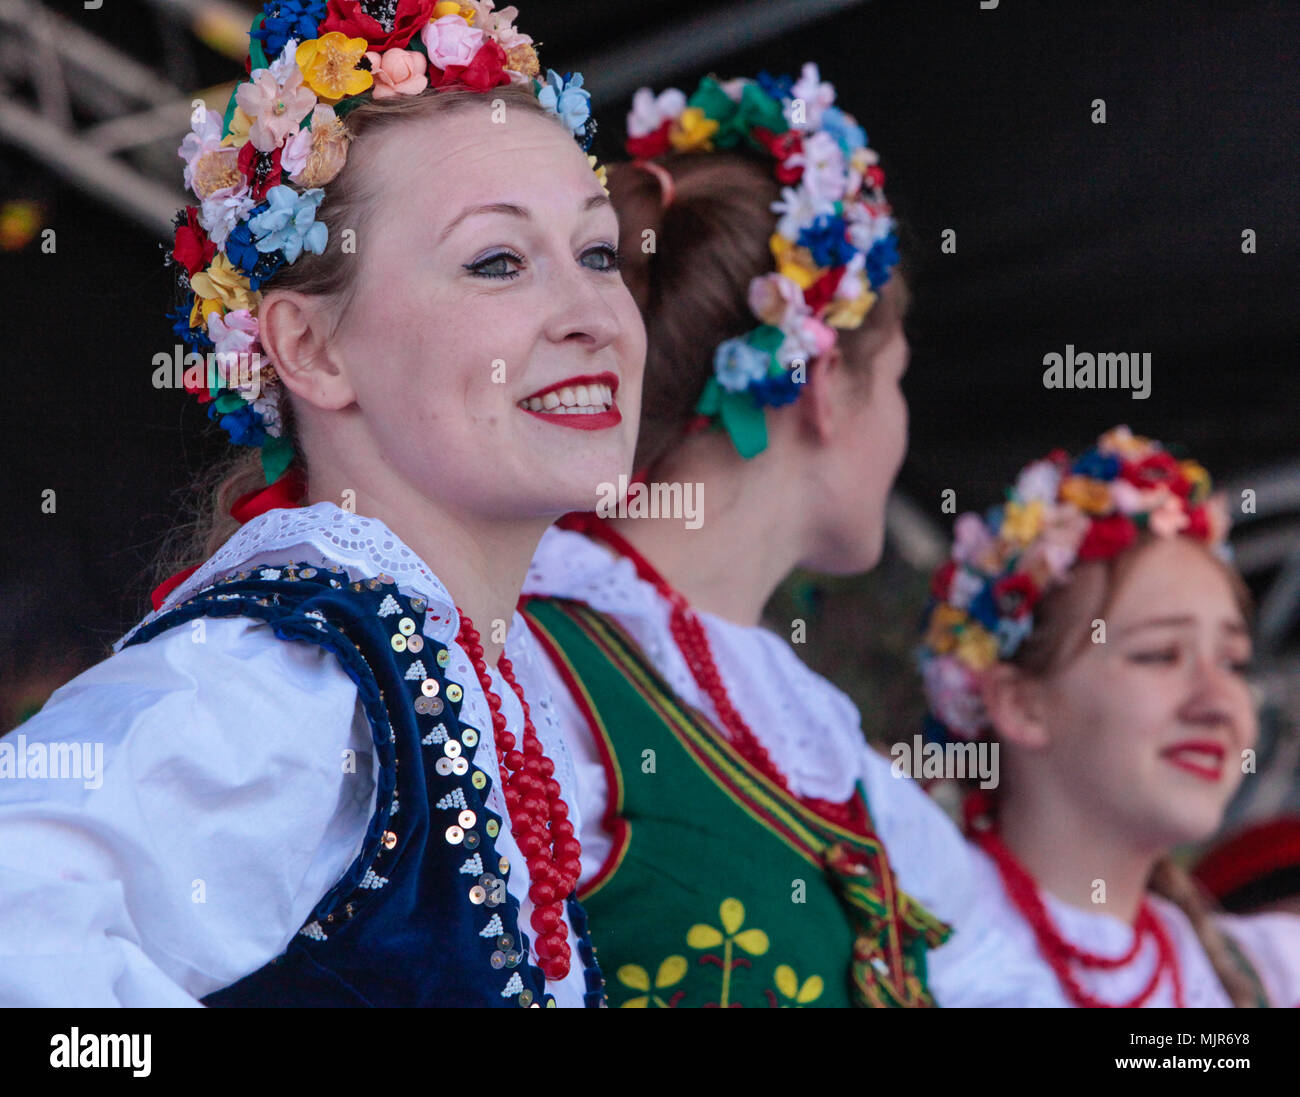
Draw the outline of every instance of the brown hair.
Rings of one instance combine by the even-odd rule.
[[[1142,553],[1162,539],[1145,532],[1131,548],[1105,561],[1092,561],[1077,565],[1070,573],[1070,581],[1047,592],[1034,610],[1034,629],[1009,662],[1031,678],[1042,678],[1066,664],[1088,644],[1089,622],[1107,615]],[[1176,861],[1166,855],[1157,862],[1147,883],[1150,890],[1178,906],[1189,920],[1223,988],[1236,1007],[1257,1005],[1257,988],[1244,971],[1212,916],[1217,907],[1213,900]],[[1207,556],[1221,569],[1247,622],[1253,618],[1253,598],[1237,570],[1206,549]],[[1091,576],[1100,575],[1100,583]]]
[[[285,289],[330,300],[331,336],[352,303],[358,281],[353,253],[343,251],[343,229],[350,228],[360,236],[370,210],[378,203],[367,170],[372,142],[395,125],[479,107],[490,111],[498,98],[509,106],[545,116],[546,112],[528,87],[508,84],[484,93],[462,88],[427,90],[421,94],[380,100],[367,99],[344,117],[344,125],[351,140],[344,169],[328,184],[316,218],[328,228],[328,244],[320,255],[304,252],[295,263],[280,270],[267,290]],[[153,563],[155,584],[181,568],[208,559],[241,525],[229,512],[231,504],[242,495],[266,487],[259,448],[238,447],[228,457],[202,472],[185,491],[189,501],[181,520],[173,528]],[[283,435],[295,449],[293,466],[306,478],[305,460],[298,447],[291,399],[286,391],[279,401]]]
[[[656,175],[629,162],[609,167],[609,188],[620,222],[623,277],[642,312],[647,334],[647,353],[636,467],[652,468],[681,440],[713,367],[713,352],[720,343],[756,327],[747,299],[750,280],[774,269],[769,243],[777,222],[771,206],[781,195],[769,160],[740,152],[670,152],[654,161],[673,177],[673,201],[664,209],[662,185]],[[838,333],[845,358],[869,382],[869,363],[890,326],[906,309],[906,288],[896,273],[859,328]]]

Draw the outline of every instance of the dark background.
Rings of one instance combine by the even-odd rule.
[[[1300,5],[1273,2],[1084,3],[1005,0],[988,12],[975,1],[875,0],[788,30],[757,46],[742,43],[758,4],[522,0],[520,26],[538,40],[544,63],[561,71],[579,63],[597,100],[602,159],[617,157],[628,95],[600,101],[601,80],[693,87],[702,74],[796,73],[804,60],[817,60],[882,157],[889,195],[902,221],[915,303],[910,323],[912,440],[899,488],[941,527],[939,491],[956,488],[959,509],[986,506],[1021,464],[1056,445],[1079,449],[1115,423],[1185,445],[1220,480],[1248,481],[1263,467],[1299,459],[1300,380],[1297,376],[1300,136]],[[0,202],[35,198],[57,236],[57,253],[42,254],[38,241],[0,254],[5,395],[0,402],[0,456],[8,518],[0,583],[0,651],[10,675],[38,669],[56,677],[96,659],[147,608],[148,568],[194,474],[224,449],[224,437],[184,395],[151,388],[152,356],[175,342],[163,315],[169,299],[159,240],[23,155],[0,144]],[[1081,350],[1151,352],[1151,398],[1135,401],[1127,391],[1047,391],[1041,384],[1044,353]],[[679,72],[671,50],[643,49],[636,65],[605,73],[589,63],[606,51],[630,49],[726,9],[736,48]],[[162,69],[167,49],[154,6],[109,0],[96,12],[61,6],[80,25]],[[901,638],[907,607],[895,605],[901,565],[892,556],[882,577],[855,588]],[[234,63],[200,45],[194,52],[195,87],[235,77]],[[860,696],[861,647],[823,666]],[[814,612],[827,588],[803,578],[782,596]],[[860,618],[852,629],[866,642],[884,627]],[[941,231],[956,229],[957,254],[940,254]],[[41,490],[57,490],[57,514],[41,514]],[[1242,254],[1241,232],[1257,233],[1257,253]],[[1095,98],[1106,100],[1106,124],[1090,121]],[[898,650],[883,665],[902,670]]]

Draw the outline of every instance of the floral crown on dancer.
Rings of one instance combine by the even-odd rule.
[[[282,435],[278,384],[271,364],[250,370],[236,363],[259,362],[258,313],[263,288],[305,252],[324,252],[328,227],[315,219],[328,185],[344,167],[351,138],[342,119],[362,102],[415,95],[430,89],[465,88],[485,93],[507,83],[529,86],[545,109],[558,116],[587,152],[596,133],[581,75],[542,74],[533,39],[515,29],[516,8],[495,9],[495,0],[269,0],[251,24],[246,77],[236,88],[222,117],[212,110],[197,112],[179,151],[186,186],[199,202],[179,212],[170,262],[175,268],[181,304],[168,316],[178,337],[194,351],[213,355],[214,370],[199,383],[185,383],[236,444],[260,447],[266,484],[277,481],[292,461],[292,447]]]
[[[899,261],[895,224],[883,192],[884,174],[856,118],[834,105],[836,91],[811,63],[804,65],[799,80],[762,73],[755,79],[718,80],[707,76],[690,97],[673,88],[656,95],[646,87],[636,93],[628,119],[627,151],[645,165],[665,153],[740,149],[771,155],[782,196],[771,208],[780,216],[770,243],[775,270],[752,279],[747,299],[759,325],[745,334],[725,341],[714,351],[714,369],[695,410],[710,421],[721,422],[743,457],[753,457],[767,446],[763,407],[782,406],[797,398],[804,371],[795,369],[831,349],[838,329],[859,328]],[[671,203],[671,189],[665,186],[665,206]]]
[[[1163,537],[1185,536],[1207,544],[1226,559],[1229,520],[1222,496],[1211,496],[1210,474],[1196,461],[1178,459],[1159,443],[1119,426],[1102,435],[1094,447],[1076,459],[1059,449],[1023,468],[1004,502],[989,509],[984,517],[969,512],[956,519],[951,557],[933,574],[919,659],[929,710],[926,730],[936,738],[976,739],[989,730],[980,690],[980,675],[996,662],[1011,659],[1033,629],[1035,606],[1047,591],[1063,584],[1075,563],[1113,558],[1131,547],[1142,533]]]

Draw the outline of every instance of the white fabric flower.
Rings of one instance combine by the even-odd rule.
[[[665,121],[677,118],[686,110],[686,96],[680,89],[668,88],[657,96],[649,87],[642,87],[635,93],[627,119],[627,133],[630,138],[645,137],[657,131]]]
[[[1020,473],[1015,485],[1015,493],[1026,503],[1039,501],[1045,504],[1055,503],[1061,480],[1060,470],[1053,462],[1044,460],[1030,464]]]
[[[834,213],[833,203],[817,197],[803,186],[796,188],[787,186],[782,188],[780,199],[772,203],[771,210],[779,215],[776,230],[778,234],[790,240],[797,240],[801,228],[815,220],[820,215]]]
[[[786,116],[792,127],[803,132],[809,132],[819,129],[824,110],[834,102],[836,93],[832,84],[821,81],[818,66],[814,63],[806,63],[802,69],[800,79],[791,88],[791,99],[784,104]],[[794,106],[796,100],[803,103],[803,122],[795,122]]]
[[[222,247],[233,228],[241,221],[256,204],[250,195],[246,180],[237,185],[219,189],[203,200],[198,212],[198,220],[213,242]]]

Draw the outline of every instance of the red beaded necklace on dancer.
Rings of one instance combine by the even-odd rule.
[[[650,563],[642,554],[604,520],[591,513],[567,515],[558,525],[601,541],[631,561],[642,579],[651,583],[671,607],[670,631],[696,682],[710,699],[733,747],[756,769],[786,791],[790,791],[788,781],[731,702],[713,657],[706,631],[687,601]],[[860,834],[871,833],[861,799],[855,795],[843,803],[802,796],[797,798],[806,806],[832,823]]]
[[[471,620],[458,609],[460,624],[457,640],[469,655],[492,714],[493,736],[514,840],[527,861],[530,878],[529,897],[535,906],[530,921],[538,936],[534,947],[547,980],[561,981],[569,974],[571,959],[562,906],[577,884],[581,869],[581,847],[554,775],[554,765],[545,753],[537,734],[522,689],[515,678],[512,663],[503,653],[498,660],[498,671],[519,698],[524,720],[523,745],[518,745],[515,736],[507,730],[499,696],[492,690],[481,639]]]
[[[1181,974],[1175,949],[1164,926],[1145,898],[1141,901],[1135,923],[1133,945],[1122,957],[1106,957],[1081,949],[1065,939],[1056,927],[1040,895],[1035,880],[997,834],[993,799],[986,794],[972,793],[963,804],[969,837],[994,860],[1008,896],[1034,932],[1039,950],[1052,968],[1067,995],[1075,1006],[1086,1008],[1135,1008],[1144,1005],[1155,992],[1166,972],[1171,977],[1175,1007],[1185,1008]],[[1125,1002],[1107,1002],[1087,993],[1074,976],[1073,969],[1118,970],[1132,962],[1147,939],[1155,940],[1157,962],[1149,982],[1135,997]]]

